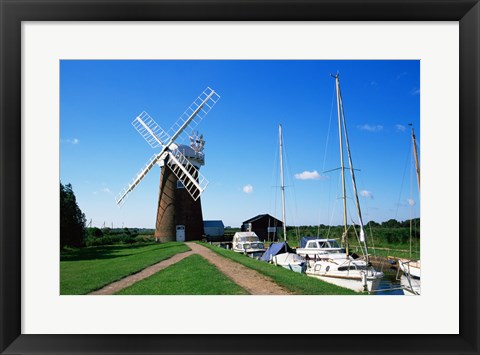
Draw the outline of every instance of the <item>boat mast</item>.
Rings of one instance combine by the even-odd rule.
[[[355,201],[359,220],[360,228],[360,241],[364,243],[365,253],[367,264],[369,261],[369,257],[368,248],[365,237],[364,227],[362,215],[357,191],[355,175],[349,142],[346,121],[345,117],[344,112],[343,102],[341,94],[338,73],[336,77],[337,87],[337,97],[339,102],[338,105],[341,112],[341,119],[343,123],[343,127],[345,138],[345,142],[347,150],[348,157],[350,170],[352,181],[353,190],[355,197]],[[344,174],[343,177],[344,180]]]
[[[279,128],[279,141],[280,169],[281,182],[282,204],[282,208],[283,230],[284,240],[286,243],[286,222],[285,201],[285,189],[284,182],[283,161],[283,146],[282,131],[282,127],[280,123]]]
[[[419,193],[420,191],[420,169],[418,159],[418,154],[416,140],[413,125],[411,124],[408,125],[412,127],[412,143],[414,151],[415,164],[416,170],[417,179],[418,187]],[[410,260],[412,257],[412,207],[410,204],[410,236],[409,240],[410,248]]]
[[[419,165],[417,148],[416,139],[413,126],[412,127],[412,139],[414,151],[415,163],[416,167],[416,171],[418,187],[418,188],[420,192],[420,169]]]
[[[345,244],[346,250],[347,255],[348,253],[347,222],[346,196],[345,175],[344,157],[343,150],[343,140],[341,120],[341,106],[340,91],[339,76],[337,72],[337,75],[330,75],[335,78],[336,82],[337,111],[338,119],[339,140],[341,169],[342,183],[343,214],[344,230],[342,234],[342,238],[341,242],[343,247]]]

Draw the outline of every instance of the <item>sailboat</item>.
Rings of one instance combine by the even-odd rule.
[[[404,290],[404,294],[409,295],[420,295],[420,286],[421,264],[420,260],[412,260],[411,255],[411,248],[412,238],[411,234],[412,228],[412,219],[410,219],[410,259],[400,258],[398,260],[398,264],[404,275],[402,276],[401,281]],[[418,187],[420,193],[420,170],[418,158],[418,154],[416,140],[415,132],[413,126],[412,128],[411,135],[414,154],[417,179]]]
[[[345,245],[345,251],[332,253],[327,250],[317,255],[317,259],[306,271],[306,275],[359,292],[365,291],[370,292],[375,291],[379,286],[383,273],[374,269],[370,262],[362,217],[356,185],[355,176],[351,155],[340,87],[339,75],[332,75],[336,82],[336,90],[338,121],[340,148],[340,157],[342,181],[343,215],[344,228],[342,236],[342,246]],[[348,240],[347,235],[348,229],[346,199],[345,172],[344,157],[343,148],[344,150],[343,135],[345,138],[345,144],[348,153],[349,169],[351,174],[353,190],[354,194],[360,229],[359,234],[359,238],[362,248],[365,258],[354,258],[348,251]]]
[[[283,143],[282,126],[279,124],[279,152],[281,185],[282,201],[282,213],[283,231],[284,243],[272,243],[261,258],[264,260],[299,273],[304,273],[306,268],[306,261],[300,256],[293,252],[293,251],[288,245],[286,239],[286,223],[285,200],[285,191],[283,167]]]

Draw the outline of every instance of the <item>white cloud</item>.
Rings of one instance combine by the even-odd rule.
[[[101,191],[107,193],[111,193],[111,190],[107,187],[105,187],[101,189]]]
[[[418,88],[413,88],[410,92],[411,95],[416,95],[420,94],[420,89]]]
[[[374,197],[373,198],[373,193],[370,191],[366,190],[362,190],[361,192],[360,190],[360,195],[364,197],[373,199]]]
[[[416,203],[414,200],[409,198],[408,200],[407,198],[408,205],[410,206],[414,206]]]
[[[301,173],[298,173],[294,175],[295,179],[302,180],[315,180],[320,179],[323,177],[315,170],[313,171],[305,171]]]
[[[360,129],[372,132],[377,132],[382,130],[383,128],[383,126],[381,125],[375,125],[363,124],[365,125],[360,125],[356,127]]]
[[[253,186],[250,184],[248,184],[243,187],[243,191],[244,193],[249,194],[253,193]]]
[[[65,143],[66,143],[70,144],[75,145],[79,144],[79,140],[78,138],[75,138],[71,139],[67,139],[62,141]]]
[[[406,127],[400,124],[396,124],[395,126],[396,130],[400,132],[404,132],[406,129]]]

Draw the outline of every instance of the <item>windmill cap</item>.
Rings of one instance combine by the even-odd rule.
[[[204,165],[204,161],[205,157],[204,158],[204,153],[200,152],[196,152],[191,146],[181,144],[175,149],[177,150],[183,154],[193,165]]]

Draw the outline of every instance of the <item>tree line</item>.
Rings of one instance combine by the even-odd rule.
[[[95,227],[91,228],[86,228],[86,218],[77,203],[71,183],[64,185],[60,182],[60,248],[90,246],[113,244],[130,244],[138,242],[148,242],[153,241],[153,229],[133,228],[99,228]],[[420,218],[402,221],[398,221],[394,219],[379,223],[370,220],[365,227],[367,231],[373,230],[378,238],[392,244],[397,243],[405,243],[410,237],[411,234],[413,238],[420,238]],[[322,224],[318,226],[287,226],[287,238],[298,238],[298,235],[303,236],[311,236],[324,235],[328,231],[330,237],[337,238],[341,237],[343,226],[328,226]],[[359,230],[358,226],[353,226],[356,228],[349,228],[349,237],[355,238],[355,230]],[[410,235],[410,223],[412,223],[412,232]]]

